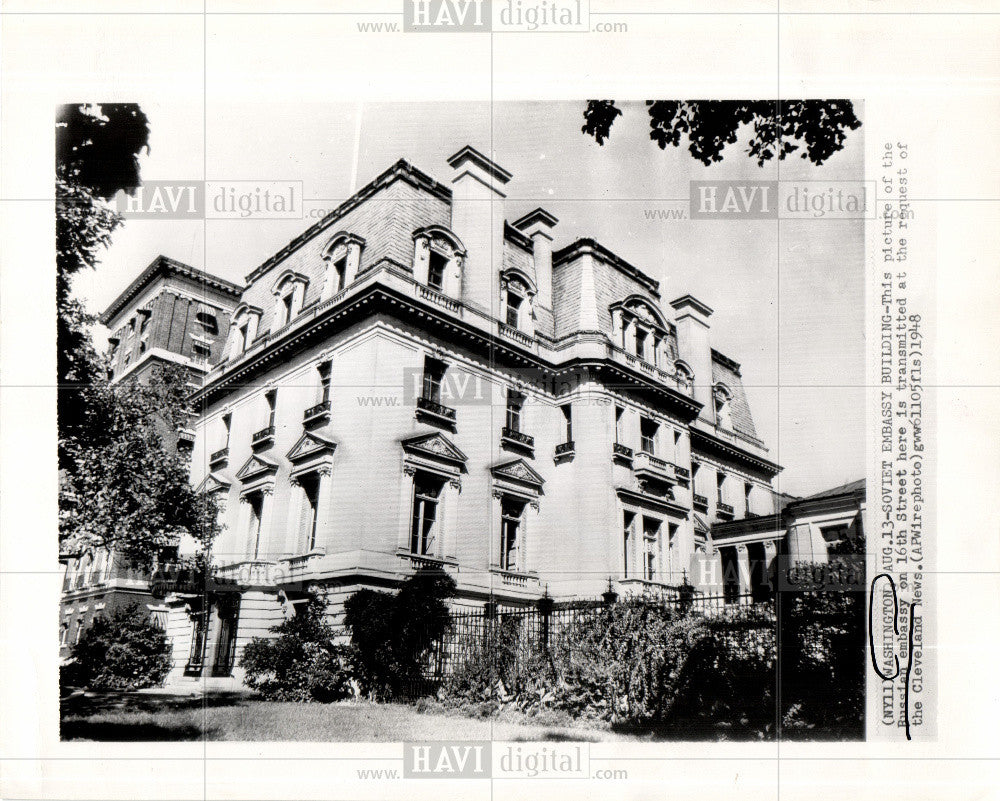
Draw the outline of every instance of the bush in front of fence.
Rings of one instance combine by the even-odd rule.
[[[165,632],[150,620],[147,612],[137,604],[133,603],[97,617],[72,650],[73,667],[67,670],[67,677],[71,673],[75,682],[92,690],[136,690],[162,684],[171,667],[171,647]]]
[[[649,598],[630,598],[603,605],[592,605],[550,618],[540,627],[536,618],[524,615],[499,615],[485,626],[475,646],[465,649],[439,693],[444,702],[478,715],[512,708],[530,714],[555,711],[577,718],[616,724],[665,723],[682,719],[709,723],[719,719],[765,730],[775,717],[767,699],[774,683],[773,617],[753,610],[742,611],[740,620],[725,619],[719,623],[703,615]]]
[[[455,580],[437,568],[422,568],[404,581],[396,593],[378,591],[365,588],[354,593],[344,603],[344,623],[351,633],[351,641],[356,659],[357,677],[363,692],[373,699],[382,700],[418,694],[422,689],[425,663],[430,650],[444,635],[451,621],[447,600],[455,594]]]
[[[334,644],[334,630],[326,620],[326,601],[315,595],[299,605],[295,615],[272,628],[275,637],[253,639],[245,648],[240,664],[245,670],[244,684],[265,699],[279,701],[308,701],[329,702],[348,698],[355,694],[356,680],[355,658],[351,647]]]

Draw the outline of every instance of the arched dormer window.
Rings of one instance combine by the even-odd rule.
[[[732,392],[725,384],[719,383],[713,387],[713,394],[715,417],[717,426],[727,429],[732,429],[731,407]]]
[[[612,305],[609,309],[612,317],[613,337],[615,344],[644,361],[662,367],[666,360],[666,346],[668,335],[667,323],[660,312],[650,300],[634,294]]]
[[[694,374],[692,369],[683,360],[677,360],[674,365],[675,376],[680,387],[684,389],[692,389],[694,381]]]
[[[303,275],[294,272],[290,270],[285,270],[272,286],[272,293],[275,298],[274,310],[271,327],[271,331],[277,331],[290,323],[301,310],[304,304],[305,293],[309,280]]]
[[[323,255],[326,266],[321,300],[329,299],[348,287],[359,273],[361,253],[365,245],[365,240],[357,235],[342,231],[333,236],[324,250]]]
[[[530,335],[534,335],[534,320],[533,307],[536,291],[534,285],[528,276],[517,270],[509,269],[502,272],[500,281],[501,295],[501,319],[507,325]]]
[[[446,227],[434,225],[419,229],[413,232],[414,247],[413,270],[415,280],[438,292],[454,297],[459,297],[461,293],[462,272],[467,251],[459,238]]]
[[[234,358],[246,351],[256,338],[260,319],[263,313],[261,309],[243,303],[235,310],[231,319],[230,333],[227,345],[227,352],[228,358]]]

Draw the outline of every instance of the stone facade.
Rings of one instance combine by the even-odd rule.
[[[192,462],[194,483],[221,497],[224,529],[213,549],[217,578],[234,582],[226,602],[177,594],[169,599],[178,659],[174,678],[223,673],[251,638],[291,613],[307,587],[324,587],[335,618],[347,596],[359,587],[391,588],[421,565],[439,565],[456,579],[459,605],[532,603],[546,591],[555,598],[596,597],[612,583],[620,592],[653,591],[669,595],[698,580],[712,554],[709,531],[713,522],[745,513],[773,514],[771,482],[779,469],[756,436],[736,363],[710,348],[710,307],[687,295],[664,307],[657,282],[594,240],[582,239],[554,249],[559,220],[541,208],[511,222],[504,215],[504,195],[513,176],[469,146],[448,159],[452,172],[447,186],[401,160],[251,273],[231,325],[224,359],[209,372],[194,399],[204,412],[197,424]]]

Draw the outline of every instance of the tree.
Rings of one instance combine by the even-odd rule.
[[[105,371],[105,366],[92,347],[89,330],[94,320],[70,294],[73,276],[85,269],[97,267],[102,251],[110,244],[112,234],[122,223],[122,217],[105,202],[121,191],[131,194],[140,184],[138,155],[148,147],[149,126],[146,116],[137,104],[75,105],[62,106],[56,120],[56,157],[55,161],[57,286],[57,381],[60,467],[69,467],[62,443],[82,426],[83,410],[78,397],[79,390],[97,380]]]
[[[218,530],[216,501],[210,496],[198,494],[189,482],[189,456],[176,448],[174,438],[187,419],[187,373],[180,367],[171,366],[154,369],[143,383],[128,381],[112,384],[104,378],[80,388],[78,401],[82,410],[81,425],[63,444],[70,467],[62,473],[60,531],[61,539],[114,550],[138,566],[148,567],[156,554],[165,547],[176,544],[178,534],[185,531],[207,549]]]
[[[452,578],[439,569],[423,568],[404,581],[396,594],[364,588],[354,593],[346,601],[344,607],[344,622],[351,631],[351,640],[357,656],[358,678],[366,692],[377,698],[385,698],[419,689],[423,673],[423,663],[433,644],[441,638],[450,624],[450,613],[446,602],[455,592],[456,585]]]
[[[151,622],[146,611],[134,603],[114,610],[108,615],[99,615],[84,633],[72,651],[75,662],[75,675],[82,684],[94,690],[134,690],[161,684],[170,670],[172,649],[165,632]]]
[[[761,166],[775,158],[782,160],[789,154],[802,149],[801,156],[820,166],[834,153],[842,149],[847,130],[856,130],[861,124],[849,99],[829,100],[766,100],[752,101],[696,100],[681,101],[673,100],[646,101],[650,124],[650,138],[663,150],[669,145],[680,146],[682,138],[687,140],[691,155],[706,165],[723,160],[724,147],[736,142],[740,130],[746,126],[752,127],[752,137],[748,143],[747,154]],[[592,136],[600,146],[609,138],[612,125],[623,112],[612,100],[590,100],[584,112],[582,132]]]

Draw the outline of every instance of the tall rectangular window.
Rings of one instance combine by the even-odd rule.
[[[224,448],[228,448],[230,444],[231,431],[232,415],[230,412],[222,416],[222,420],[224,432],[224,441],[221,447]]]
[[[259,557],[261,541],[263,508],[263,494],[259,492],[255,492],[247,497],[250,511],[250,515],[248,527],[248,538],[253,560]]]
[[[674,553],[674,549],[679,529],[678,524],[669,523],[667,529],[667,538],[664,547],[664,557],[665,569],[667,572],[667,581],[670,583],[678,583],[684,576],[675,576]]]
[[[635,513],[626,510],[624,513],[623,528],[623,538],[622,542],[623,550],[623,578],[631,578],[631,572],[635,570],[633,563],[634,536],[635,520]]]
[[[423,379],[423,397],[436,403],[441,403],[441,387],[446,367],[443,362],[428,356],[425,360]]]
[[[717,499],[718,503],[725,503],[725,493],[724,491],[726,478],[725,473],[720,470],[716,473],[717,493]]]
[[[520,323],[520,310],[523,300],[521,296],[515,292],[507,291],[506,318],[506,324],[514,328],[518,328]]]
[[[640,328],[636,327],[635,332],[635,337],[634,341],[635,345],[635,354],[639,359],[646,360],[646,333]]]
[[[744,490],[745,512],[748,517],[752,512],[752,498],[753,484],[749,482],[745,482],[744,486]]]
[[[682,435],[680,431],[674,428],[673,432],[674,464],[681,464],[681,441]]]
[[[293,313],[293,293],[290,292],[282,297],[282,307],[283,317],[282,326],[286,325],[291,322]]]
[[[565,442],[573,442],[573,427],[572,404],[565,404],[559,408],[564,416],[565,432]]]
[[[624,443],[624,434],[623,430],[624,424],[624,416],[625,410],[621,407],[615,407],[615,441],[618,443]]]
[[[267,419],[266,426],[270,428],[275,426],[276,414],[276,408],[277,390],[271,390],[264,394],[267,405]]]
[[[250,343],[249,340],[249,324],[244,324],[238,328],[239,336],[238,341],[240,352],[245,352]]]
[[[336,275],[336,291],[339,292],[346,288],[347,262],[347,258],[346,255],[333,264]]]
[[[640,450],[651,455],[656,455],[656,442],[659,425],[651,419],[646,417],[642,417],[640,423]]]
[[[410,539],[410,553],[417,555],[434,555],[435,545],[439,501],[444,482],[440,478],[418,471],[414,478],[414,484]]]
[[[427,284],[429,287],[439,291],[443,289],[445,273],[448,260],[445,255],[434,250],[431,250],[428,258],[428,275]]]
[[[522,415],[522,411],[525,399],[524,395],[514,390],[508,389],[506,411],[506,427],[512,431],[517,432],[521,432]]]
[[[505,570],[514,571],[519,568],[519,559],[522,519],[525,502],[505,496],[501,501],[501,520],[500,567]]]
[[[329,360],[320,364],[317,368],[320,382],[320,403],[328,403],[331,398],[332,364]]]
[[[320,486],[321,478],[319,474],[314,473],[303,477],[299,481],[302,491],[302,503],[300,523],[300,536],[306,551],[311,551],[315,549],[317,542]]]
[[[660,523],[658,519],[643,516],[644,563],[644,579],[650,581],[657,580],[659,566],[658,561]]]

